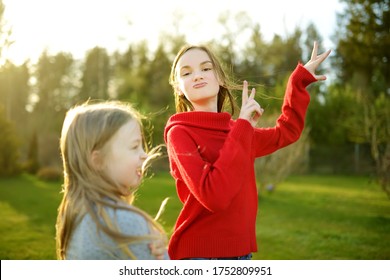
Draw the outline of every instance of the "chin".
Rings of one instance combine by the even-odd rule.
[[[125,197],[127,197],[131,195],[135,192],[138,187],[133,185],[129,186],[126,186],[128,187],[122,189],[121,191],[121,195]]]

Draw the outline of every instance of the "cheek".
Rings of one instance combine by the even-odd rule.
[[[223,83],[217,74],[215,72],[213,73],[212,73],[214,80],[215,78],[216,84],[217,82],[220,87],[221,85],[222,87]]]
[[[187,92],[186,87],[186,82],[182,80],[180,80],[178,84],[179,93],[180,93],[182,94]]]

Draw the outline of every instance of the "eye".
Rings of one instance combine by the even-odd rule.
[[[190,72],[185,72],[181,73],[182,78],[183,76],[187,76],[190,75]]]
[[[135,143],[137,144],[134,144],[130,146],[130,150],[137,150],[139,148],[140,144],[139,143]]]

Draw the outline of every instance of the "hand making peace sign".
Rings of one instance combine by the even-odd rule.
[[[248,84],[245,80],[243,84],[242,101],[242,105],[239,117],[240,118],[248,120],[254,127],[264,111],[258,103],[254,98],[256,90],[253,87],[249,96],[248,95]],[[316,75],[315,72],[319,66],[330,54],[331,50],[328,51],[317,56],[318,50],[318,44],[315,40],[314,45],[312,52],[311,58],[304,66],[313,76],[317,81],[326,80],[326,75]]]
[[[318,49],[318,42],[316,41],[314,41],[314,46],[312,52],[311,59],[303,66],[318,80],[316,81],[322,80],[326,80],[326,76],[324,75],[317,75],[316,76],[315,71],[318,67],[329,55],[331,51],[332,50],[329,50],[326,52],[319,55],[317,55]]]

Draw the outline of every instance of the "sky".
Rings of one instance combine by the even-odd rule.
[[[217,18],[224,12],[228,11],[233,14],[244,12],[248,14],[250,20],[260,24],[260,30],[266,40],[271,40],[275,33],[282,36],[291,32],[298,26],[304,29],[310,21],[314,23],[324,40],[323,44],[325,48],[333,47],[330,37],[335,32],[336,24],[336,12],[342,11],[342,6],[338,0],[267,0],[198,0],[194,1],[172,0],[33,0],[3,0],[5,7],[4,19],[7,25],[12,28],[12,38],[14,42],[9,49],[4,52],[6,58],[19,65],[26,60],[36,61],[41,53],[46,50],[51,54],[55,54],[61,51],[72,53],[75,59],[84,57],[86,52],[96,46],[104,47],[110,52],[117,51],[123,51],[131,44],[146,39],[151,47],[156,46],[162,34],[175,34],[175,26],[178,26],[180,33],[185,33],[189,42],[194,44],[206,42],[216,37],[222,31]],[[237,44],[241,43],[238,36]],[[180,25],[174,25],[176,21]]]

